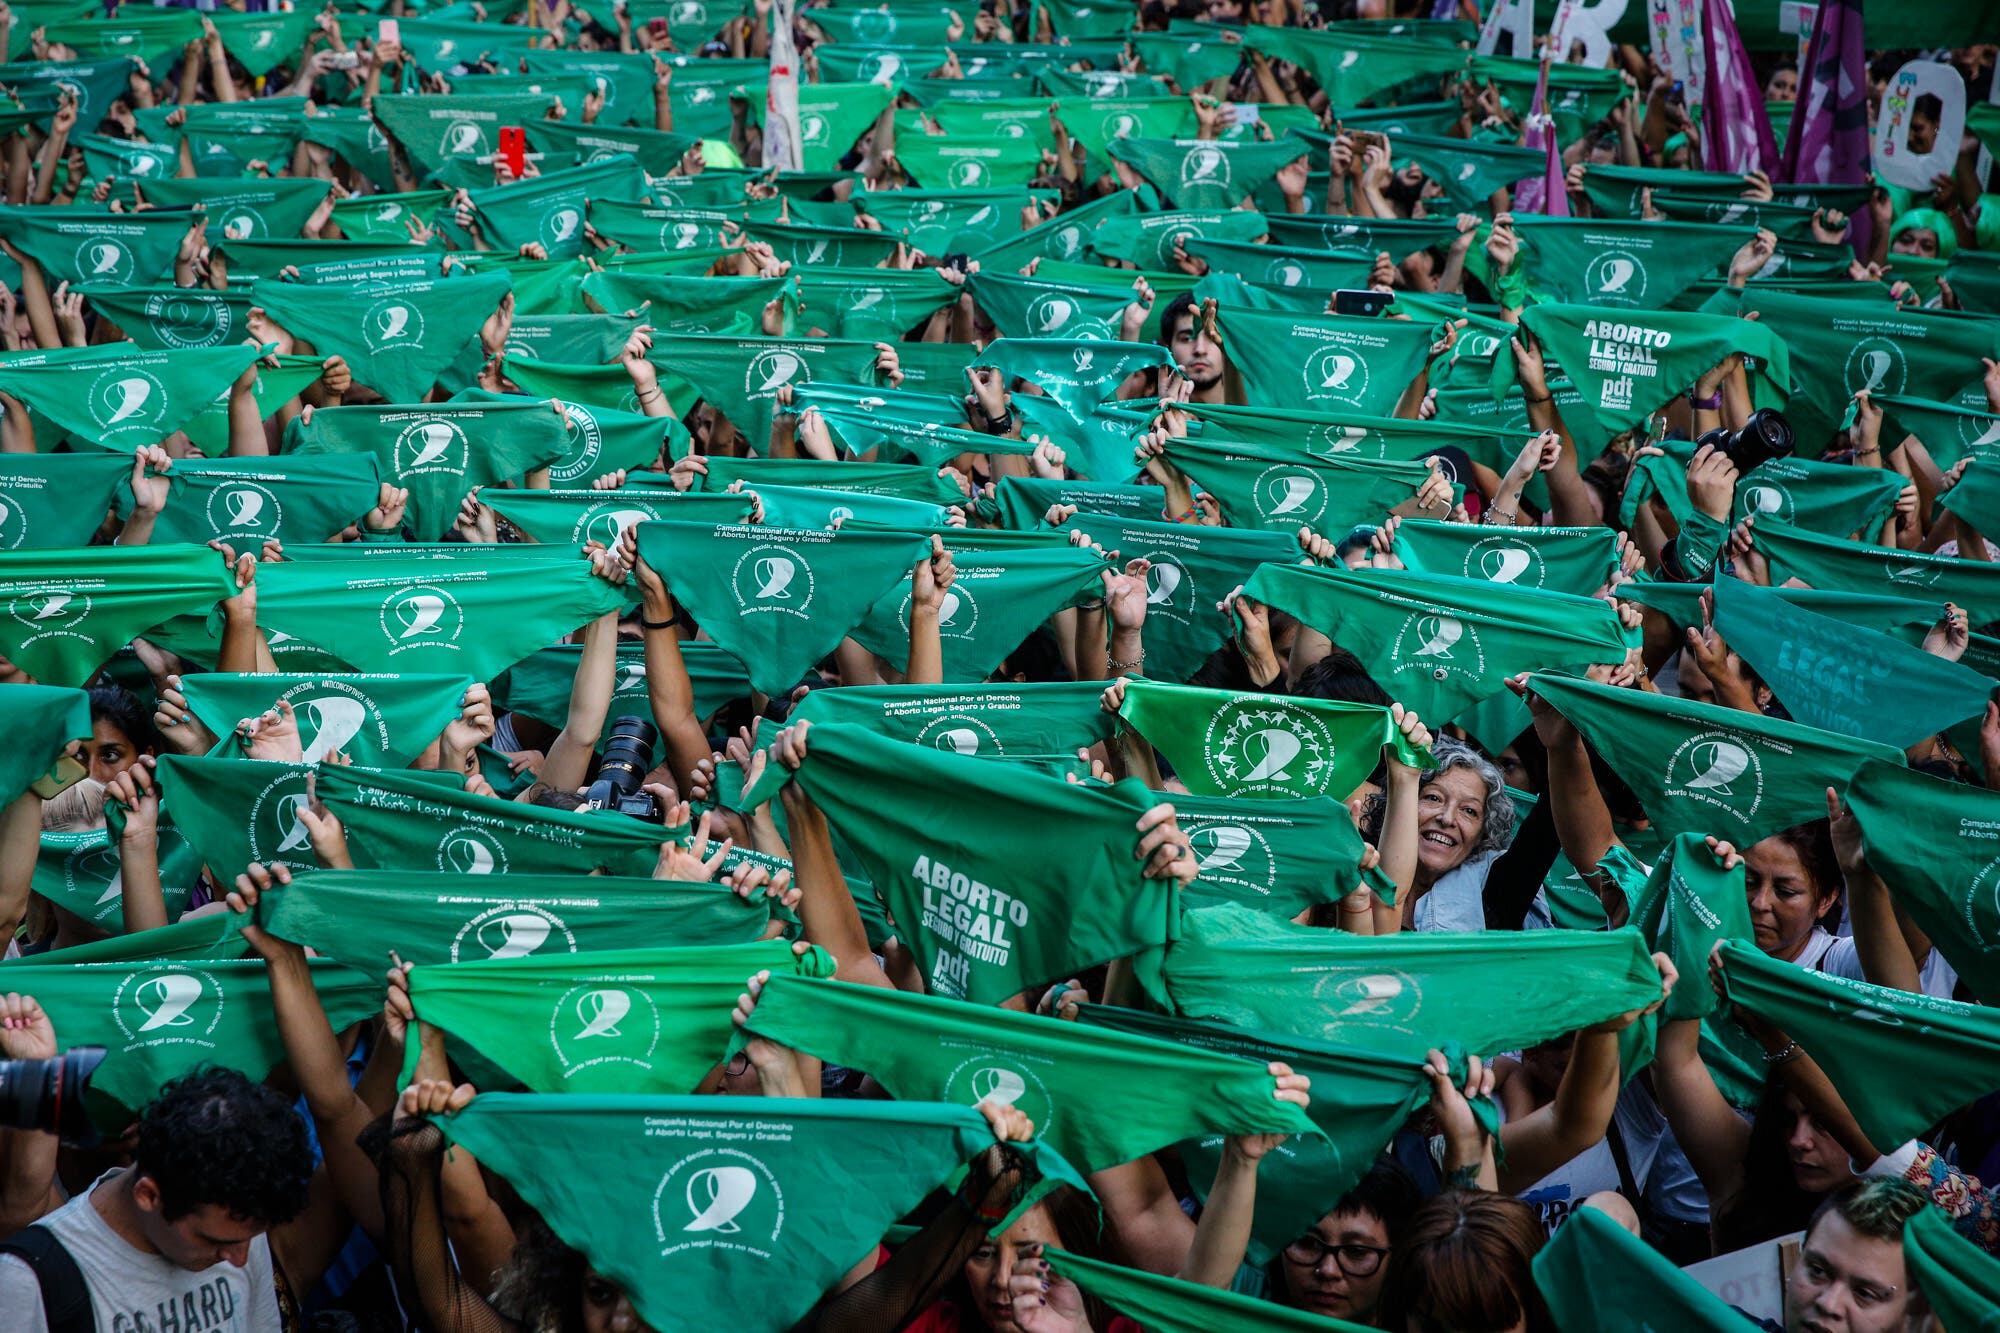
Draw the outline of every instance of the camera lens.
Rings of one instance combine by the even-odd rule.
[[[21,1059],[0,1061],[0,1126],[57,1133],[64,1141],[85,1146],[96,1142],[97,1135],[84,1106],[84,1093],[93,1074],[106,1055],[103,1047],[82,1045],[48,1060]]]

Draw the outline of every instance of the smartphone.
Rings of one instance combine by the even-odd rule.
[[[1258,123],[1261,118],[1260,105],[1255,103],[1232,103],[1230,107],[1230,120],[1233,125],[1241,126]]]
[[[377,44],[390,43],[400,43],[400,30],[399,21],[395,19],[383,19],[378,24],[376,36]]]
[[[331,67],[338,70],[352,70],[358,67],[360,58],[358,53],[350,50],[333,53]]]
[[[1369,289],[1338,289],[1334,295],[1334,313],[1341,316],[1376,317],[1381,315],[1394,300],[1393,294]]]
[[[66,754],[59,758],[47,773],[30,784],[30,790],[44,800],[52,799],[87,775],[89,770],[83,763],[73,756]]]
[[[499,129],[498,150],[499,160],[505,164],[517,180],[525,175],[526,151],[524,128],[519,126],[504,126]]]

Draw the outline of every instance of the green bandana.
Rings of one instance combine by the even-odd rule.
[[[311,15],[305,11],[287,12],[236,13],[224,10],[208,16],[223,38],[225,49],[254,76],[265,76],[278,67],[296,61],[313,24]]]
[[[1317,29],[1254,26],[1244,29],[1244,46],[1273,58],[1288,61],[1310,74],[1335,107],[1356,107],[1399,85],[1412,80],[1423,80],[1434,90],[1437,75],[1456,73],[1465,63],[1467,53],[1456,45],[1411,40],[1407,37],[1366,31],[1366,24],[1340,23]]]
[[[860,727],[889,739],[967,756],[1015,760],[1069,759],[1080,749],[1108,740],[1115,730],[1112,717],[1101,710],[1102,683],[1092,681],[994,685],[972,690],[949,686],[896,686],[845,687],[813,690],[795,707],[792,720]],[[782,784],[781,772],[770,766],[760,787],[773,795]]]
[[[86,547],[102,526],[116,496],[130,476],[132,461],[122,456],[99,454],[0,453],[0,550]]]
[[[900,90],[895,83],[821,83],[799,87],[797,112],[803,167],[808,171],[834,171],[861,136],[894,101]]]
[[[640,322],[639,318],[588,313],[526,316],[517,315],[509,329],[504,351],[508,356],[571,364],[603,364],[615,361]]]
[[[948,999],[841,983],[820,984],[777,975],[765,985],[746,1030],[843,1067],[868,1072],[899,1101],[934,1101],[970,1106],[989,1099],[1020,1108],[1034,1123],[1036,1135],[1082,1171],[1107,1169],[1204,1132],[1317,1134],[1303,1110],[1272,1098],[1272,1079],[1261,1063],[1164,1041]],[[1171,1086],[1172,1097],[1160,1097],[1158,1088]],[[730,996],[719,1010],[726,1024]]]
[[[653,116],[652,90],[654,75],[651,61],[644,55],[603,51],[591,52],[531,49],[521,53],[520,62],[526,74],[585,76],[605,103],[597,119],[601,126],[621,126],[635,120],[650,127]],[[569,108],[580,114],[581,107]]]
[[[324,355],[340,354],[347,362],[355,378],[393,402],[416,403],[426,396],[511,288],[504,272],[428,280],[396,282],[391,288],[260,281],[252,285],[251,302],[267,309],[273,319]]]
[[[1523,1048],[1649,1004],[1659,996],[1660,982],[1638,930],[1453,933],[1407,932],[1384,938],[1283,924],[1246,908],[1226,907],[1189,912],[1182,921],[1182,937],[1165,951],[1161,997],[1180,1015],[1340,1044],[1414,1062],[1451,1040],[1472,1051]]]
[[[1762,463],[1740,480],[1736,492],[1732,524],[1752,515],[1766,515],[1827,536],[1873,538],[1894,509],[1905,478],[1891,470],[1781,458]]]
[[[863,406],[849,407],[822,406],[822,415],[831,433],[843,444],[858,454],[871,454],[878,458],[908,458],[932,471],[966,455],[998,454],[1029,455],[1035,446],[1026,440],[989,435],[958,426],[911,420],[889,411],[875,411]]]
[[[1522,148],[1511,144],[1409,133],[1396,134],[1392,147],[1397,167],[1412,162],[1441,187],[1449,210],[1487,214],[1492,194],[1511,189],[1523,179],[1539,179],[1546,166],[1544,151]]]
[[[135,62],[121,58],[80,61],[54,61],[8,60],[9,89],[26,104],[53,104],[59,95],[74,96],[78,104],[78,126],[95,126],[109,114],[112,102],[127,96]],[[28,54],[15,41],[12,55]]]
[[[275,934],[366,969],[377,969],[394,949],[406,962],[423,964],[596,953],[623,948],[640,938],[662,947],[741,946],[760,939],[770,931],[767,901],[747,901],[722,884],[584,875],[580,870],[560,875],[510,874],[501,879],[473,880],[458,872],[354,871],[319,870],[288,887],[264,895],[257,909],[257,922]]]
[[[1531,1262],[1535,1283],[1554,1318],[1554,1327],[1565,1329],[1607,1328],[1631,1324],[1635,1311],[1645,1310],[1639,1328],[1672,1328],[1678,1333],[1748,1333],[1762,1325],[1753,1323],[1602,1211],[1589,1207],[1578,1207]]]
[[[1395,884],[1377,871],[1364,874],[1358,869],[1364,846],[1345,807],[1334,797],[1318,797],[1290,800],[1259,798],[1240,799],[1175,792],[1172,797],[1179,823],[1198,862],[1199,878],[1184,888],[1183,901],[1190,909],[1234,902],[1289,919],[1316,905],[1336,902],[1366,881],[1384,902],[1394,902]]]
[[[1713,202],[1734,203],[1746,192],[1743,176],[1726,172],[1691,171],[1672,168],[1642,168],[1589,164],[1583,174],[1583,189],[1597,215],[1607,217],[1640,218],[1642,209],[1642,192],[1646,189],[1671,191],[1684,198],[1699,198]]]
[[[10,959],[5,968],[65,968],[74,963],[138,962],[151,963],[167,960],[196,959],[240,959],[247,951],[239,933],[241,921],[233,913],[186,918],[166,927],[109,937],[86,944]]]
[[[1299,618],[1370,664],[1371,673],[1390,695],[1435,723],[1444,723],[1480,701],[1502,693],[1510,676],[1545,667],[1575,667],[1622,662],[1630,645],[1610,602],[1544,590],[1503,587],[1481,580],[1406,571],[1278,566],[1261,570],[1245,585],[1245,595]]]
[[[496,701],[508,708],[559,730],[564,724],[584,648],[566,644],[543,649],[511,667],[496,687]],[[696,716],[705,721],[728,703],[751,698],[752,689],[741,665],[712,642],[683,641],[679,649],[694,690]],[[650,716],[643,643],[620,644],[611,703],[607,711],[604,736],[620,715]]]
[[[1707,848],[1702,833],[1685,833],[1676,837],[1654,867],[1632,906],[1631,920],[1644,934],[1651,949],[1668,954],[1683,977],[1699,978],[1705,975],[1708,956],[1715,943],[1727,939],[1749,942],[1752,937],[1742,865],[1723,871]],[[1661,1013],[1660,1021],[1708,1018],[1718,1008],[1711,988],[1699,985],[1677,987]]]
[[[535,399],[577,403],[636,416],[642,415],[633,382],[622,365],[559,365],[517,356],[506,356],[501,364],[504,374],[525,394]],[[690,411],[697,400],[695,394],[669,375],[660,386],[675,413]]]
[[[303,457],[275,459],[178,460],[166,475],[172,483],[168,503],[155,522],[154,541],[204,544],[219,538],[237,551],[256,550],[266,539],[295,544],[324,542],[360,520],[377,502],[379,484],[374,458]]]
[[[1032,138],[999,135],[971,136],[916,133],[900,135],[896,141],[896,161],[920,187],[932,189],[976,189],[1030,185],[1041,169],[1041,150]]]
[[[1900,748],[1911,746],[1958,723],[1981,716],[1997,683],[1967,666],[1944,659],[1888,635],[1816,613],[1765,588],[1729,578],[1715,580],[1714,627],[1742,659],[1777,696],[1795,722]]]
[[[165,1082],[206,1063],[236,1069],[259,1081],[286,1056],[277,1027],[271,1020],[269,983],[262,959],[236,961],[112,962],[39,968],[33,977],[34,996],[69,1043],[105,1046],[108,1055],[87,1090],[93,1117],[106,1130],[126,1123],[130,1113],[145,1105]],[[329,963],[313,963],[311,979],[336,1032],[380,1011],[382,986],[379,979]]]
[[[1250,400],[1256,406],[1357,412],[1389,416],[1424,364],[1436,330],[1427,322],[1340,317],[1304,318],[1286,313],[1228,309],[1221,314],[1221,333]]]
[[[1904,310],[1874,302],[1844,301],[1752,289],[1746,291],[1742,307],[1789,347],[1796,390],[1785,408],[1803,445],[1815,446],[1827,439],[1840,422],[1850,399],[1860,390],[1948,402],[1980,380],[1983,358],[2000,357],[2000,320],[1953,314]]]
[[[1241,63],[1244,46],[1211,24],[1177,20],[1171,22],[1168,32],[1131,33],[1128,37],[1129,46],[1145,70],[1171,77],[1181,90],[1191,93],[1201,85],[1232,76]]]
[[[734,459],[712,456],[701,486],[706,490],[723,490],[739,480],[760,493],[771,487],[823,489],[857,495],[874,495],[940,506],[964,504],[965,496],[952,481],[939,477],[934,469],[894,463],[859,463],[804,459],[790,460]]]
[[[1175,270],[1174,245],[1191,237],[1251,242],[1267,234],[1268,228],[1262,215],[1253,211],[1232,210],[1172,211],[1109,218],[1085,235],[1085,245],[1101,259],[1129,262],[1143,269]]]
[[[1585,397],[1582,409],[1566,418],[1596,446],[1639,423],[1736,351],[1756,360],[1753,394],[1759,402],[1782,394],[1790,375],[1786,342],[1759,322],[1709,315],[1648,310],[1638,311],[1575,305],[1535,305],[1523,312],[1522,321]],[[1515,365],[1512,356],[1495,356],[1492,382],[1498,390],[1514,383]]]
[[[1180,911],[1173,881],[1146,879],[1135,855],[1137,819],[1158,799],[1134,782],[1101,789],[923,746],[895,743],[858,728],[823,723],[812,730],[807,760],[794,777],[853,848],[865,872],[884,898],[933,993],[989,1005],[1104,961],[1163,943],[1175,935]]]
[[[288,427],[287,451],[299,455],[361,455],[373,459],[383,479],[410,492],[405,529],[420,541],[437,541],[452,531],[462,501],[471,490],[517,479],[566,456],[569,443],[559,413],[547,402],[518,402],[490,405],[430,405],[419,408],[371,406],[323,408]]]
[[[1053,281],[1040,276],[1022,277],[982,272],[969,276],[967,286],[1002,336],[1014,338],[1093,339],[1112,341],[1119,337],[1124,309],[1136,299],[1132,282],[1120,282],[1112,270],[1103,281]]]
[[[533,94],[443,95],[424,93],[375,96],[370,111],[381,130],[399,145],[419,176],[429,176],[456,158],[482,158],[495,154],[500,126],[521,126],[544,117],[555,101],[554,96]]]
[[[1325,297],[1339,289],[1368,287],[1374,263],[1374,254],[1358,249],[1333,250],[1279,245],[1260,245],[1194,238],[1184,244],[1188,255],[1208,262],[1212,271],[1236,274],[1249,283],[1312,295],[1315,310],[1325,310]]]
[[[1454,421],[1420,421],[1370,415],[1338,409],[1321,411],[1190,403],[1181,407],[1198,426],[1192,432],[1203,441],[1254,445],[1304,451],[1322,457],[1353,454],[1368,460],[1419,460],[1448,447],[1456,447],[1503,473],[1520,449],[1521,433],[1513,430],[1488,430]]]
[[[1718,276],[1752,232],[1700,223],[1611,221],[1519,215],[1516,220],[1522,243],[1520,266],[1531,292],[1540,300],[1649,311],[1666,307],[1698,280]]]
[[[0,623],[0,653],[39,683],[83,686],[112,654],[136,637],[179,615],[205,616],[218,601],[235,594],[234,581],[221,557],[203,546],[117,546],[0,553],[0,594],[9,612]]]
[[[51,288],[60,283],[143,283],[172,281],[176,251],[189,230],[192,215],[184,212],[113,212],[92,207],[11,206],[0,209],[0,238],[5,238],[43,268]]]
[[[389,241],[224,240],[211,240],[212,250],[239,285],[257,278],[275,283],[281,278],[308,287],[350,284],[372,288],[433,279],[440,276],[442,251]],[[296,269],[296,278],[284,270]]]
[[[2000,620],[2000,565],[1822,537],[1767,518],[1759,519],[1754,527],[1755,544],[1770,560],[1774,578],[1795,577],[1817,589],[1950,601],[1966,609],[1975,628]]]
[[[1993,530],[2000,519],[2000,467],[1981,461],[1968,466],[1957,482],[1937,496],[1937,503],[1965,520],[1979,531]]]
[[[960,550],[948,534],[945,545],[955,553],[956,581],[944,592],[938,618],[945,683],[967,683],[982,680],[1054,613],[1101,592],[1101,574],[1107,567],[1103,558],[1088,550],[1059,543],[1048,549]],[[911,594],[908,575],[901,585],[891,587],[852,631],[857,642],[894,664],[906,663],[910,644],[909,610]]]
[[[487,236],[509,252],[532,243],[541,244],[549,258],[570,258],[585,252],[584,224],[587,200],[598,197],[635,198],[644,192],[645,175],[633,158],[616,154],[601,161],[469,193]]]
[[[1605,585],[1617,567],[1616,533],[1604,527],[1492,527],[1406,518],[1397,525],[1394,551],[1411,572],[1456,576],[1526,589],[1541,589],[1589,598]]]
[[[1001,338],[990,343],[973,365],[995,368],[1010,379],[1019,379],[1039,388],[1070,416],[1081,421],[1097,406],[1113,398],[1127,377],[1154,367],[1171,368],[1174,364],[1167,350],[1159,345],[1083,339]]]
[[[982,238],[967,234],[967,242],[978,241],[970,250],[983,266],[997,272],[1013,272],[1037,257],[1057,261],[1082,261],[1088,258],[1086,246],[1097,238],[1097,229],[1137,216],[1138,194],[1132,191],[1119,191],[1065,212],[1058,217],[1004,238],[988,231]],[[1001,219],[995,216],[993,225],[998,226]]]
[[[1123,97],[1062,97],[1055,102],[1055,114],[1073,140],[1087,149],[1090,170],[1097,174],[1110,170],[1106,162],[1107,146],[1114,140],[1133,137],[1153,141],[1185,139],[1196,127],[1190,104],[1185,98],[1131,96]]]
[[[1433,470],[1423,462],[1376,460],[1344,454],[1310,455],[1291,447],[1262,446],[1192,437],[1167,440],[1165,459],[1193,479],[1203,491],[1214,497],[1231,526],[1295,534],[1303,524],[1337,535],[1360,523],[1380,523],[1396,505],[1409,501]]]
[[[140,347],[155,350],[175,350],[194,347],[218,347],[240,342],[245,333],[249,299],[244,293],[156,284],[145,285],[86,283],[78,287],[100,316],[111,320]]]
[[[1828,1077],[1871,1142],[1885,1150],[1928,1133],[1937,1120],[1991,1092],[1991,1072],[2000,1056],[2000,1016],[1990,1009],[1854,981],[1771,959],[1750,945],[1725,942],[1721,957],[1724,999],[1757,1015],[1798,1041]]]
[[[589,1255],[591,1266],[627,1292],[640,1317],[659,1329],[689,1318],[721,1320],[748,1331],[790,1328],[849,1269],[872,1251],[888,1228],[968,1160],[994,1143],[985,1119],[974,1109],[917,1103],[749,1097],[682,1097],[488,1093],[439,1123],[450,1139],[512,1184],[565,1242]],[[1042,1168],[1076,1179],[1052,1154],[1042,1153]],[[743,1317],[743,1292],[757,1292],[754,1316]]]
[[[1343,800],[1373,772],[1385,748],[1393,746],[1399,762],[1428,768],[1427,757],[1402,739],[1384,706],[1160,684],[1131,677],[1119,716],[1166,756],[1180,780],[1198,794],[1233,797],[1296,798],[1326,795]]]
[[[1995,1311],[2000,1309],[2000,1260],[1958,1232],[1942,1210],[1926,1208],[1907,1222],[1903,1237],[1903,1253],[1913,1279],[1943,1328],[1991,1331]]]
[[[380,773],[363,782],[348,777],[345,768],[323,767],[318,780],[319,798],[344,822],[356,868],[456,872],[462,875],[587,873],[593,870],[635,876],[650,873],[662,844],[684,831],[646,823],[611,811],[565,811],[485,796],[417,780],[408,773]]]
[[[1744,848],[1776,832],[1825,816],[1825,788],[1843,787],[1856,769],[1871,758],[1902,765],[1901,751],[1795,723],[1668,696],[1600,685],[1571,677],[1536,673],[1529,686],[1578,727],[1595,750],[1641,801],[1656,831],[1669,837],[1685,832],[1712,834]]]
[[[392,545],[385,556],[307,561],[289,560],[263,566],[259,572],[259,621],[265,631],[281,630],[306,646],[337,644],[337,656],[355,670],[460,672],[482,681],[592,620],[624,605],[622,592],[594,574],[583,558],[494,560],[491,547],[444,548],[435,557],[405,557]]]
[[[1087,1258],[1053,1247],[1043,1251],[1050,1268],[1091,1296],[1138,1321],[1154,1333],[1363,1333],[1363,1326],[1288,1309],[1260,1299]]]
[[[1846,802],[1863,827],[1871,867],[1891,885],[1897,904],[1909,912],[1975,993],[1990,1002],[2000,991],[2000,893],[1995,893],[2000,860],[1990,842],[2000,831],[2000,797],[1975,787],[1944,781],[1888,764],[1869,763],[1857,770],[1845,793]]]
[[[1165,494],[1156,486],[1084,481],[1063,481],[1011,476],[998,478],[993,505],[997,521],[1005,528],[1025,531],[1040,527],[1050,507],[1058,504],[1071,505],[1087,512],[1146,521],[1159,519]]]
[[[536,120],[523,126],[528,144],[535,150],[565,157],[572,155],[583,165],[592,165],[617,157],[629,157],[648,175],[662,177],[678,169],[689,150],[702,143],[696,134],[657,131],[650,128],[575,123],[555,120]],[[553,55],[560,52],[529,53]]]
[[[770,436],[778,388],[822,381],[851,384],[873,384],[877,352],[873,343],[850,340],[703,337],[678,334],[656,340],[650,356],[654,363],[692,386],[736,427],[753,451],[764,452]]]
[[[1245,583],[1266,562],[1291,562],[1300,558],[1296,541],[1281,534],[1128,519],[1078,512],[1065,527],[1087,533],[1092,541],[1126,561],[1142,558],[1149,561],[1147,611],[1143,634],[1148,670],[1156,680],[1183,681],[1192,677],[1231,634],[1230,618],[1213,608],[1229,591]]]
[[[327,181],[283,178],[267,180],[211,181],[168,179],[146,183],[142,189],[148,202],[164,208],[189,208],[199,205],[205,209],[209,225],[220,238],[239,240],[260,237],[297,237],[331,188]]]
[[[612,550],[626,529],[637,523],[664,519],[729,524],[748,524],[753,506],[752,496],[742,493],[679,492],[666,487],[653,486],[620,490],[490,490],[482,492],[481,500],[533,541],[541,544],[580,546],[590,541]]]
[[[397,184],[390,160],[389,142],[373,118],[360,108],[316,107],[312,114],[303,118],[300,127],[301,141],[326,148],[383,191],[395,191]],[[362,205],[377,207],[384,196],[377,194],[363,197]],[[408,235],[397,218],[393,230],[383,233],[391,237]],[[359,235],[343,224],[343,232],[351,236]],[[336,205],[335,218],[342,218],[342,206]]]
[[[805,328],[821,330],[832,338],[900,342],[907,334],[919,329],[937,312],[956,301],[959,290],[932,269],[901,270],[823,265],[796,274],[803,307],[799,320]]]
[[[854,529],[826,533],[771,526],[647,523],[638,528],[641,557],[667,580],[674,595],[723,648],[749,668],[753,684],[763,693],[780,697],[866,617],[869,608],[924,556],[925,539],[915,534]]]
[[[437,739],[448,723],[456,720],[472,680],[465,676],[406,674],[347,675],[206,673],[183,676],[181,689],[190,710],[213,734],[226,737],[242,720],[256,717],[281,702],[290,704],[295,712],[306,763],[315,764],[336,749],[367,768],[405,765]]]
[[[632,949],[564,955],[503,956],[414,969],[410,975],[411,1002],[423,1022],[439,1027],[537,1093],[689,1093],[724,1056],[734,1031],[731,1011],[747,977],[766,969],[775,974],[829,975],[833,960],[817,948],[799,957],[786,940],[720,946]],[[544,1034],[547,1040],[522,1040],[523,1034]]]
[[[91,739],[92,731],[88,698],[81,690],[18,684],[0,689],[0,727],[10,740],[0,755],[0,806],[10,804],[32,784],[51,774],[70,741]]]
[[[76,833],[42,833],[37,861],[32,876],[32,891],[102,930],[118,934],[122,928],[122,852],[119,837],[105,828]],[[177,921],[188,907],[192,890],[200,877],[201,861],[183,835],[171,825],[161,828],[156,856],[163,900],[170,921]]]
[[[129,451],[161,442],[229,392],[231,385],[258,356],[259,348],[247,345],[146,352],[115,343],[99,347],[16,354],[0,359],[0,391],[12,395],[80,439],[111,449]]]
[[[1323,214],[1275,215],[1267,219],[1273,245],[1327,249],[1352,249],[1371,253],[1385,250],[1399,263],[1420,250],[1448,247],[1459,233],[1452,218],[1405,219]]]
[[[1272,181],[1280,169],[1306,155],[1306,144],[1291,139],[1272,142],[1224,142],[1207,138],[1115,138],[1103,146],[1105,155],[1134,169],[1178,208],[1235,208]]]

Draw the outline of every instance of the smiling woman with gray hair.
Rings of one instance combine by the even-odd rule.
[[[1465,932],[1551,924],[1539,889],[1560,847],[1545,803],[1538,803],[1516,831],[1516,808],[1498,767],[1470,744],[1442,736],[1431,746],[1436,768],[1416,774],[1414,800],[1402,796],[1393,778],[1387,792],[1372,798],[1364,817],[1364,834],[1386,848],[1397,832],[1391,824],[1413,824],[1416,855],[1413,883],[1402,906],[1404,929]]]

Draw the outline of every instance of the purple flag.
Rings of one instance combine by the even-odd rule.
[[[1799,98],[1789,129],[1779,172],[1782,181],[1803,184],[1865,184],[1872,179],[1868,98],[1869,90],[1862,6],[1859,0],[1822,0],[1800,76]],[[1851,218],[1848,239],[1858,253],[1867,253],[1872,222],[1865,208]]]
[[[1531,112],[1525,123],[1522,146],[1530,149],[1541,148],[1545,154],[1544,170],[1540,176],[1524,178],[1514,186],[1512,201],[1513,212],[1559,217],[1571,216],[1564,174],[1553,119],[1546,111],[1546,98],[1550,61],[1545,57],[1542,62]]]
[[[1759,170],[1775,172],[1779,159],[1760,87],[1738,33],[1727,0],[1704,0],[1704,80],[1701,135],[1707,169],[1741,174]]]

